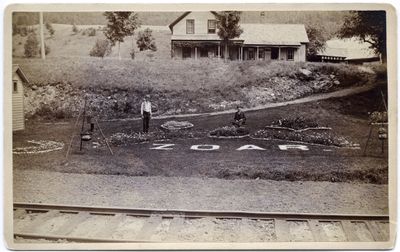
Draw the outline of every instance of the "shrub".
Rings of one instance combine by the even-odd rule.
[[[96,34],[96,30],[93,28],[88,28],[87,31],[88,36],[95,36]]]
[[[53,37],[55,32],[54,28],[52,27],[51,23],[46,22],[45,27],[46,25],[46,28],[49,32],[51,37]]]
[[[74,24],[73,23],[72,30],[73,34],[79,33],[77,32],[79,31],[76,25]]]
[[[50,52],[50,48],[45,42],[45,55],[48,55]],[[41,48],[39,48],[39,54],[41,54]]]
[[[139,32],[137,40],[137,45],[140,50],[140,51],[149,50],[155,51],[157,50],[154,39],[152,35],[152,30],[148,28],[146,28],[143,32],[141,31]]]
[[[25,57],[30,58],[31,58],[37,55],[39,51],[39,47],[38,49],[39,43],[37,39],[35,33],[31,33],[28,37],[26,42],[24,46],[24,53]]]
[[[315,128],[319,126],[318,123],[311,119],[302,117],[297,117],[295,118],[287,118],[276,121],[275,121],[272,123],[273,125],[282,127],[291,128],[296,130],[308,128]]]
[[[93,48],[91,50],[89,54],[90,56],[95,57],[99,57],[103,58],[105,56],[109,55],[111,52],[111,46],[109,41],[105,39],[97,39],[95,44]]]

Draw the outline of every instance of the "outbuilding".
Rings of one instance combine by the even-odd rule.
[[[14,64],[12,68],[13,73],[12,76],[12,131],[22,130],[25,128],[24,107],[24,84],[30,83],[29,82],[26,76],[19,65]]]

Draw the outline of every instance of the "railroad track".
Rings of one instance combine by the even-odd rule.
[[[316,241],[348,241],[352,242],[361,241],[387,241],[389,237],[389,217],[385,215],[344,215],[277,213],[241,212],[195,211],[161,210],[96,207],[18,203],[14,203],[14,239],[32,239],[63,240],[71,242],[219,242],[261,242]]]

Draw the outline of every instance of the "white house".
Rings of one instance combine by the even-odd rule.
[[[251,24],[239,23],[244,32],[237,38],[232,39],[229,48],[229,58],[233,60],[275,60],[302,61],[306,61],[306,47],[309,41],[304,24]],[[217,34],[217,29],[216,12],[186,12],[169,25],[172,34],[171,39],[171,56],[175,58],[183,58],[224,57],[223,41]]]
[[[23,107],[24,99],[24,91],[23,84],[25,83],[29,83],[29,82],[26,76],[21,69],[19,65],[13,65],[12,68],[13,73],[12,77],[12,127],[13,131],[22,130],[25,128],[24,119],[24,105]]]

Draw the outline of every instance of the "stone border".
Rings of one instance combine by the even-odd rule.
[[[209,133],[206,135],[210,138],[217,139],[239,139],[247,137],[250,137],[250,133],[245,135],[233,136],[213,136]]]
[[[283,141],[287,142],[303,144],[310,145],[328,147],[330,147],[342,149],[361,149],[361,148],[358,143],[357,146],[344,146],[330,145],[326,145],[322,144],[314,143],[299,141],[290,140],[274,138],[273,139],[265,138],[259,138],[252,136],[250,136],[250,139],[256,140],[269,141]]]
[[[288,130],[296,132],[302,132],[310,130],[332,130],[332,128],[328,127],[313,127],[309,128],[299,129],[298,130],[293,128],[285,127],[270,125],[272,126],[265,126],[265,128],[271,129],[275,129]]]

